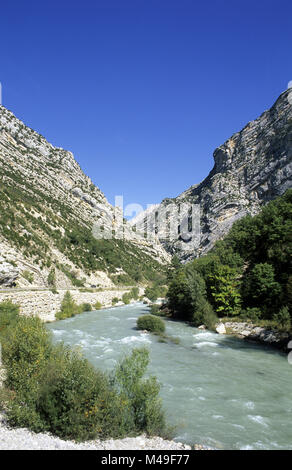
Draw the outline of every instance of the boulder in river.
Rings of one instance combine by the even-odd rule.
[[[220,334],[226,334],[226,329],[224,324],[222,323],[218,323],[216,326],[216,332]]]

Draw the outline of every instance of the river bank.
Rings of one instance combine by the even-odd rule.
[[[213,332],[191,327],[185,323],[166,320],[167,334],[180,339],[178,344],[160,342],[158,337],[136,330],[136,321],[139,316],[149,311],[147,306],[141,303],[137,303],[96,312],[90,312],[46,325],[52,332],[55,342],[62,341],[70,346],[79,347],[93,365],[102,370],[112,371],[122,356],[135,347],[146,346],[150,352],[149,373],[157,377],[161,385],[161,396],[168,424],[175,427],[175,440],[189,446],[198,443],[204,448],[229,449],[284,449],[291,448],[291,402],[290,398],[291,380],[291,367],[285,356],[269,348],[243,341],[228,334],[217,334]],[[35,434],[23,429],[10,429],[3,423],[0,433],[0,441],[5,448],[73,448],[72,445],[85,446],[76,448],[93,448],[97,450],[114,449],[124,450],[133,445],[135,449],[172,449],[172,441],[163,442],[154,438],[149,441],[143,436],[114,441],[82,443],[51,441],[46,434]]]
[[[180,339],[177,345],[171,342],[160,342],[157,336],[137,330],[136,323],[139,316],[149,312],[148,306],[139,303],[97,312],[91,312],[48,325],[55,342],[63,341],[67,345],[80,347],[83,353],[96,368],[111,372],[121,358],[133,348],[145,346],[150,352],[149,374],[157,377],[161,385],[161,396],[166,415],[167,423],[175,428],[175,440],[190,445],[197,443],[207,447],[219,449],[286,449],[291,447],[291,373],[292,369],[285,355],[279,353],[271,348],[245,341],[234,337],[192,327],[186,323],[165,319],[167,335]]]
[[[267,345],[277,349],[283,352],[287,353],[292,347],[289,348],[288,345],[292,339],[292,335],[287,332],[284,332],[277,330],[265,327],[258,326],[250,322],[239,322],[225,321],[218,324],[216,328],[217,333],[222,334],[230,335],[246,341],[257,343],[263,345]]]
[[[0,303],[4,301],[11,300],[14,304],[19,305],[21,314],[28,316],[38,316],[43,322],[54,322],[56,319],[56,313],[60,310],[63,298],[67,290],[65,289],[57,289],[53,292],[49,290],[15,290],[11,289],[11,291],[0,292]],[[86,291],[82,289],[68,289],[74,301],[79,305],[85,303],[89,304],[93,306],[98,302],[101,304],[102,308],[110,308],[112,305],[112,300],[116,298],[120,301],[115,305],[120,306],[125,305],[122,301],[122,295],[131,291],[131,287],[127,288],[119,288],[91,291]],[[144,288],[140,287],[138,296],[144,295]]]
[[[89,441],[81,443],[77,443],[73,441],[63,440],[50,434],[44,433],[35,433],[23,428],[12,428],[8,426],[5,420],[5,416],[2,412],[0,415],[0,450],[191,450],[191,446],[177,442],[166,440],[159,437],[148,438],[144,435],[134,438],[116,439],[112,439],[104,441],[98,440]]]

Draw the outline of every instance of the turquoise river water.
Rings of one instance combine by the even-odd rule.
[[[220,449],[292,449],[292,366],[288,362],[286,356],[274,350],[215,333],[197,329],[180,322],[166,320],[167,328],[166,333],[180,339],[180,344],[161,343],[156,336],[140,332],[135,328],[138,316],[148,312],[148,308],[142,302],[126,306],[86,313],[48,325],[56,341],[60,340],[72,346],[81,346],[85,356],[97,367],[107,370],[113,369],[117,361],[134,348],[144,345],[150,349],[150,358],[149,373],[156,375],[161,384],[161,395],[169,424],[175,425],[175,439],[190,444],[198,443]]]

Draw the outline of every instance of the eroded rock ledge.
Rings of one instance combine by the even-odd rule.
[[[277,330],[273,330],[268,328],[257,326],[251,323],[245,322],[226,322],[224,323],[227,334],[232,334],[238,337],[249,341],[253,341],[259,343],[267,345],[272,346],[285,352],[289,352],[288,343],[292,340],[292,336],[286,332],[281,332]]]

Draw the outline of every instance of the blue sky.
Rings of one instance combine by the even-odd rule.
[[[123,195],[125,203],[139,203],[143,205],[160,202],[164,197],[173,197],[206,177],[213,165],[213,151],[235,132],[270,107],[292,78],[292,2],[284,0],[247,1],[141,0],[52,1],[36,2],[28,0],[1,5],[0,54],[0,79],[3,89],[3,104],[28,125],[39,132],[55,145],[71,150],[83,169],[102,190],[112,204],[116,195]]]

